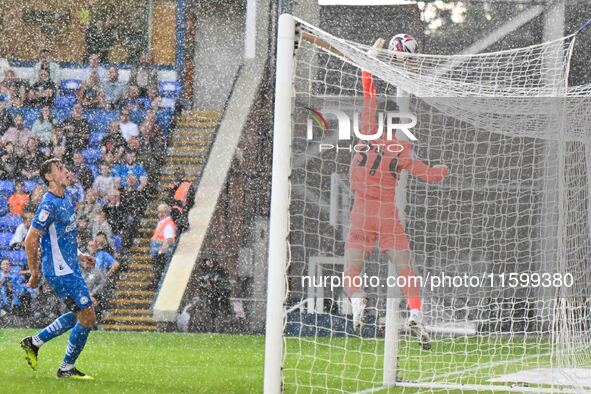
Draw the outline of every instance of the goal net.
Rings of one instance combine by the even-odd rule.
[[[266,392],[399,392],[404,389],[550,392],[558,388],[570,393],[591,390],[591,305],[587,292],[591,281],[589,184],[590,159],[588,129],[591,105],[589,87],[568,88],[567,79],[574,36],[526,48],[477,55],[443,56],[393,53],[335,37],[303,21],[284,14],[279,27],[270,239],[265,386]],[[382,252],[392,234],[381,228],[365,237],[363,249],[368,251],[361,277],[367,301],[362,329],[355,329],[345,283],[354,198],[349,174],[376,142],[362,136],[368,108],[363,86],[362,70],[372,75],[376,93],[372,112],[386,150],[398,142],[412,140],[411,159],[432,166],[445,163],[450,173],[443,182],[431,182],[390,167],[397,180],[395,199],[398,218],[409,241],[410,263],[420,294],[423,324],[431,337],[431,350],[424,350],[408,328],[409,301],[403,276]],[[365,224],[385,219],[367,216]],[[364,166],[381,169],[379,160]]]

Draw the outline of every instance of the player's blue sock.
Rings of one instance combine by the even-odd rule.
[[[78,322],[74,327],[70,335],[64,360],[64,365],[74,365],[78,357],[84,348],[89,334],[91,329],[84,326]]]
[[[77,319],[73,312],[69,312],[64,314],[59,317],[47,327],[40,331],[37,335],[33,337],[33,344],[38,347],[39,347],[44,343],[54,338],[63,334],[76,325]]]

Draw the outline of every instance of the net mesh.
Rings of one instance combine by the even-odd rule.
[[[527,48],[486,54],[454,56],[404,55],[380,51],[368,54],[369,47],[337,38],[300,20],[295,65],[289,219],[290,223],[284,346],[283,384],[286,392],[353,392],[383,387],[383,369],[394,364],[398,386],[416,385],[431,389],[441,384],[461,390],[471,384],[493,389],[508,385],[494,380],[506,374],[537,368],[558,368],[571,390],[585,390],[585,383],[577,374],[591,372],[590,309],[587,286],[591,282],[589,223],[589,148],[588,127],[590,87],[567,88],[567,77],[574,36]],[[398,311],[392,320],[387,315],[389,262],[376,247],[366,261],[364,273],[379,280],[378,285],[364,288],[368,299],[363,330],[352,330],[351,305],[343,290],[321,282],[322,277],[341,276],[353,200],[348,176],[358,140],[340,141],[334,116],[326,115],[328,129],[314,116],[328,108],[337,109],[355,118],[364,104],[361,70],[369,70],[377,83],[378,114],[405,108],[417,117],[413,154],[430,165],[446,164],[451,171],[444,183],[426,183],[411,175],[396,192],[405,194],[398,206],[410,244],[411,265],[417,276],[475,276],[483,283],[492,274],[495,282],[487,286],[457,286],[422,289],[424,321],[434,340],[431,351],[422,350],[407,328],[406,298],[394,292]],[[388,324],[395,324],[397,358],[384,360],[384,335]],[[533,284],[541,273],[552,273],[551,281],[573,279],[570,287],[554,282],[547,286]],[[396,101],[397,87],[412,94],[404,105]],[[527,286],[511,286],[510,273],[525,274],[517,279]]]

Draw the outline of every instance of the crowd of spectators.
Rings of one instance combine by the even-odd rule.
[[[158,95],[157,74],[149,55],[144,56],[138,66],[132,70],[129,83],[122,83],[116,66],[105,69],[101,64],[99,56],[91,55],[79,90],[72,95],[67,115],[57,120],[56,112],[65,110],[56,103],[58,96],[64,96],[59,87],[62,72],[49,51],[42,51],[40,61],[34,66],[35,76],[30,80],[17,79],[13,70],[8,67],[0,84],[0,182],[13,184],[10,195],[2,202],[5,207],[0,214],[4,217],[17,218],[19,223],[6,241],[6,253],[0,249],[1,262],[0,277],[0,316],[24,314],[38,293],[25,286],[29,273],[24,252],[24,239],[38,205],[46,190],[46,186],[39,176],[39,165],[51,156],[61,158],[71,171],[73,184],[66,189],[66,195],[76,206],[80,249],[96,257],[96,265],[81,267],[99,310],[106,305],[114,280],[126,264],[125,253],[132,245],[138,221],[155,190],[156,178],[163,162],[166,143],[165,128],[158,120],[161,99]],[[39,114],[29,129],[22,109],[33,109]],[[90,121],[88,111],[103,111],[104,124]],[[92,139],[97,127],[104,128],[100,141],[90,150]]]

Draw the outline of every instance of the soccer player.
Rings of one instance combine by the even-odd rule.
[[[367,301],[363,289],[354,285],[361,283],[358,278],[364,267],[364,263],[376,243],[394,266],[398,275],[406,278],[406,285],[402,290],[407,299],[410,315],[408,323],[412,333],[419,338],[420,343],[424,349],[430,349],[430,338],[422,323],[420,290],[413,278],[414,274],[410,264],[409,243],[399,217],[395,199],[396,188],[401,171],[405,170],[426,182],[442,182],[448,174],[448,168],[444,165],[429,166],[414,156],[411,143],[399,140],[387,140],[383,137],[373,141],[367,141],[368,147],[366,152],[357,152],[353,157],[350,170],[350,181],[355,198],[350,218],[349,232],[345,247],[345,290],[352,303],[354,330],[360,330]],[[368,71],[362,70],[362,80],[364,99],[364,106],[361,116],[361,132],[366,135],[375,134],[377,130],[376,119],[376,87],[372,76]],[[375,50],[383,48],[384,40],[379,38],[374,45]]]
[[[63,334],[72,329],[63,362],[57,373],[57,378],[93,379],[75,367],[76,360],[84,348],[89,334],[95,323],[96,319],[91,297],[78,265],[78,258],[89,264],[94,264],[93,257],[79,253],[77,243],[77,225],[75,212],[72,203],[65,195],[65,189],[72,181],[72,175],[59,159],[53,158],[44,162],[40,168],[40,176],[49,187],[38,207],[25,241],[25,248],[31,275],[28,286],[35,289],[39,284],[40,278],[39,264],[47,282],[70,310],[34,336],[24,338],[21,342],[21,346],[26,353],[26,359],[32,369],[37,370],[38,352],[41,346],[52,339]]]

